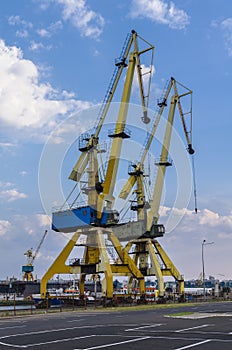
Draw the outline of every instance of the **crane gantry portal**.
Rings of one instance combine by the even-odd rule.
[[[106,298],[113,298],[113,275],[129,276],[129,288],[132,289],[134,280],[139,281],[140,291],[140,296],[144,298],[145,290],[144,276],[156,275],[159,285],[159,293],[162,298],[164,294],[164,287],[163,276],[169,275],[174,277],[179,284],[180,293],[183,293],[183,278],[155,238],[164,236],[165,231],[164,226],[159,223],[159,210],[166,168],[171,164],[168,157],[175,111],[177,104],[185,135],[189,154],[193,154],[191,122],[192,114],[192,103],[188,114],[190,123],[186,124],[186,114],[182,111],[181,98],[192,95],[192,91],[179,84],[185,89],[184,93],[179,94],[177,88],[178,83],[175,79],[171,78],[164,94],[162,101],[158,103],[159,109],[146,142],[140,161],[130,168],[128,181],[121,190],[120,197],[126,201],[135,186],[136,199],[131,205],[131,211],[136,212],[137,216],[136,220],[121,223],[120,214],[115,207],[114,193],[121,154],[123,142],[130,138],[130,133],[127,128],[128,107],[130,100],[133,81],[136,72],[139,86],[142,111],[142,121],[147,125],[150,121],[148,114],[148,107],[153,63],[154,47],[141,37],[133,30],[127,37],[122,49],[119,59],[116,60],[115,69],[102,105],[99,111],[95,128],[91,133],[81,135],[79,142],[79,150],[81,154],[69,177],[76,183],[80,183],[84,175],[87,176],[87,184],[81,190],[87,196],[88,202],[84,205],[73,203],[66,210],[63,206],[52,214],[52,230],[59,232],[75,232],[67,244],[42,278],[41,283],[41,297],[45,299],[47,282],[55,274],[70,274],[74,273],[80,275],[80,295],[84,298],[84,282],[87,274],[104,274],[104,294]],[[160,159],[157,164],[158,170],[152,198],[147,201],[144,183],[144,163],[149,151],[162,115],[170,99],[170,106]],[[101,152],[100,141],[102,129],[122,73],[126,68],[126,73],[120,105],[114,130],[108,135],[112,141],[104,177],[99,173],[99,156]],[[85,235],[86,239],[83,258],[74,260],[69,264],[65,264],[73,249],[84,244],[78,244],[78,240],[81,235]],[[150,53],[151,59],[147,92],[145,92],[142,68],[142,61],[144,53]],[[109,246],[115,251],[113,262],[109,252]],[[129,241],[124,249],[121,241]],[[142,41],[144,46],[141,50],[138,44]]]

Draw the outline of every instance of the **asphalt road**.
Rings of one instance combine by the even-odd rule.
[[[67,312],[0,319],[0,350],[12,348],[14,349],[69,350],[115,349],[120,350],[162,349],[173,350],[192,349],[207,350],[232,350],[232,302],[201,304],[196,306],[176,307],[165,309],[134,310],[112,311],[108,310],[100,311],[89,311]],[[167,315],[190,311],[195,313],[176,318]]]

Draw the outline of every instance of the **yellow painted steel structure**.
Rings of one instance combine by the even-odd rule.
[[[168,157],[176,106],[178,105],[179,112],[185,135],[188,146],[189,155],[194,153],[191,138],[191,131],[187,131],[185,120],[180,101],[182,97],[192,94],[192,91],[180,84],[186,90],[183,94],[179,94],[177,88],[177,83],[175,79],[171,78],[165,93],[163,100],[160,104],[160,109],[158,115],[139,163],[134,165],[134,169],[125,185],[122,189],[120,194],[120,198],[126,199],[135,185],[137,186],[135,191],[137,198],[137,214],[138,220],[144,220],[146,225],[146,232],[138,239],[132,239],[126,244],[126,249],[129,253],[133,247],[133,259],[135,263],[144,274],[146,276],[156,276],[158,281],[159,296],[164,296],[164,276],[172,276],[178,283],[179,293],[183,296],[184,290],[184,278],[179,272],[158,241],[152,238],[151,230],[153,226],[157,224],[159,219],[159,211],[165,175],[167,167],[171,165]],[[163,143],[156,178],[152,199],[149,203],[150,209],[147,210],[145,205],[144,172],[143,165],[161,118],[164,109],[167,105],[168,98],[173,88],[173,95],[171,98],[169,111]],[[190,118],[192,113],[192,104],[190,101]],[[132,278],[130,278],[129,283],[132,284]]]
[[[22,278],[23,281],[32,282],[34,281],[34,277],[33,273],[34,269],[33,262],[34,261],[33,252],[32,248],[30,249],[28,249],[24,254],[27,258],[27,264],[24,266],[22,266],[23,275]]]
[[[127,251],[123,247],[115,235],[112,229],[94,228],[85,231],[83,230],[79,230],[73,234],[72,238],[68,242],[61,252],[50,267],[41,280],[41,284],[40,288],[41,298],[46,298],[47,294],[47,282],[56,274],[79,274],[80,278],[79,282],[80,296],[84,299],[84,284],[86,276],[90,274],[98,274],[102,273],[105,275],[106,285],[103,293],[106,298],[113,298],[113,276],[115,275],[130,276],[139,281],[141,297],[145,294],[145,287],[144,276],[129,255]],[[74,248],[78,246],[78,238],[84,234],[87,236],[87,241],[85,245],[85,250],[82,259],[78,259],[72,263],[68,264],[66,263],[70,254]],[[117,258],[112,263],[109,259],[107,249],[105,242],[105,235],[107,235],[113,246],[117,255]]]
[[[46,229],[35,251],[35,253],[33,253],[33,249],[32,248],[27,250],[24,254],[27,258],[27,264],[23,266],[22,265],[22,270],[23,274],[22,279],[24,281],[30,282],[31,280],[32,282],[34,281],[34,277],[33,273],[34,269],[34,261],[36,258],[44,241],[46,236],[48,232]]]
[[[119,68],[115,76],[104,106],[103,111],[96,129],[95,133],[86,139],[86,145],[81,149],[82,153],[68,178],[74,181],[79,182],[84,172],[88,173],[88,206],[96,209],[99,222],[102,216],[103,209],[112,210],[114,202],[113,192],[115,185],[123,140],[129,136],[126,129],[126,123],[133,80],[136,70],[140,90],[141,102],[143,113],[143,122],[148,124],[149,120],[147,113],[147,105],[143,85],[140,58],[142,54],[151,51],[153,56],[154,47],[140,37],[148,47],[140,51],[138,45],[138,34],[133,30],[127,43],[119,64]],[[105,275],[106,285],[105,295],[108,299],[113,297],[113,275],[121,275],[132,276],[139,281],[140,289],[140,294],[144,296],[145,288],[144,277],[128,253],[123,247],[115,235],[112,229],[104,229],[101,227],[88,228],[77,230],[45,274],[41,281],[41,298],[45,298],[47,282],[56,274],[80,274],[80,292],[83,297],[85,276],[88,274],[103,273]],[[111,136],[113,139],[105,177],[103,182],[99,183],[98,164],[98,160],[97,155],[99,151],[98,147],[99,135],[123,69],[127,66],[126,60],[129,55],[128,66],[119,110],[114,132]],[[66,262],[73,249],[78,245],[78,240],[81,234],[87,235],[87,240],[82,261],[78,266],[67,265]],[[105,243],[104,234],[107,234],[118,256],[117,263],[111,263],[109,257]],[[133,51],[131,49],[133,43]],[[152,69],[151,64],[150,73]]]
[[[180,295],[184,293],[184,279],[159,243],[155,238],[159,236],[153,228],[158,227],[160,203],[167,166],[171,165],[168,159],[168,155],[171,138],[176,106],[178,107],[190,154],[194,153],[192,147],[191,136],[187,130],[180,100],[184,96],[191,95],[192,91],[186,88],[187,92],[180,95],[177,90],[177,83],[175,79],[171,78],[160,107],[159,113],[139,163],[135,165],[134,169],[120,194],[121,198],[126,199],[136,184],[136,200],[137,221],[144,224],[145,230],[134,240],[133,231],[131,239],[124,248],[117,237],[117,225],[105,228],[100,225],[82,227],[75,232],[43,277],[41,281],[41,298],[45,298],[47,294],[47,282],[56,274],[80,274],[79,286],[80,294],[84,299],[84,283],[87,275],[104,274],[104,297],[113,298],[113,276],[129,276],[129,290],[132,290],[134,279],[139,282],[141,296],[145,295],[145,276],[157,276],[160,297],[164,296],[164,276],[173,276],[178,283]],[[105,207],[109,212],[114,210],[114,198],[113,194],[115,187],[123,140],[129,137],[126,125],[129,103],[134,75],[136,70],[140,89],[141,102],[143,113],[143,121],[148,124],[147,107],[145,100],[140,59],[142,54],[151,50],[153,55],[154,47],[145,41],[149,46],[145,49],[140,51],[138,45],[138,33],[132,31],[120,61],[118,69],[107,97],[95,133],[86,139],[86,144],[81,150],[81,154],[69,177],[73,181],[79,182],[85,172],[88,176],[88,185],[86,191],[88,195],[88,206],[97,210],[97,223],[100,223]],[[129,58],[127,71],[122,94],[121,102],[114,131],[109,136],[113,138],[104,180],[100,182],[98,159],[99,147],[99,135],[123,70],[126,66],[126,58]],[[173,88],[174,93],[171,99],[168,117],[152,199],[149,204],[149,210],[146,204],[144,182],[144,162],[152,142],[164,109],[167,105],[169,96]],[[78,259],[71,263],[67,264],[68,259],[72,251],[80,245],[78,241],[81,235],[86,235],[86,242],[82,259]],[[116,255],[114,261],[110,260],[106,242],[106,236],[111,243]],[[132,230],[135,223],[131,222]]]

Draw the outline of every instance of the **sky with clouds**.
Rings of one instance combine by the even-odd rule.
[[[47,142],[52,144],[54,155],[63,165],[62,181],[69,187],[68,176],[78,157],[76,139],[84,131],[94,124],[96,114],[87,112],[102,102],[114,68],[114,59],[118,57],[127,34],[133,29],[155,47],[155,52],[150,101],[152,110],[167,80],[172,76],[193,91],[193,144],[196,151],[195,160],[197,190],[198,214],[193,214],[194,205],[192,197],[187,208],[171,208],[177,188],[169,188],[167,182],[160,222],[168,222],[169,213],[183,218],[178,225],[163,237],[160,242],[185,278],[197,278],[201,271],[201,246],[204,239],[215,244],[205,247],[206,276],[212,275],[216,278],[231,278],[232,216],[231,199],[232,195],[230,151],[232,122],[231,115],[232,43],[232,7],[228,0],[127,0],[95,1],[87,0],[9,0],[0,2],[0,159],[1,163],[0,182],[0,254],[0,279],[14,275],[21,279],[21,267],[25,262],[24,252],[31,247],[36,248],[46,228],[50,230],[35,263],[36,272],[40,278],[67,241],[67,236],[51,231],[49,218],[44,203],[61,204],[52,191],[49,196],[49,187],[56,177],[59,181],[60,173],[55,173],[52,162],[47,164],[46,193],[40,198],[41,191],[39,177],[40,159]],[[64,144],[73,150],[63,159],[59,159],[59,151]],[[138,84],[134,80],[133,103],[139,103]],[[66,122],[72,114],[77,117]],[[115,103],[121,98],[118,93]]]

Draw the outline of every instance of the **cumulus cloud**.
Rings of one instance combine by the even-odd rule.
[[[19,199],[23,199],[29,197],[24,193],[20,192],[16,189],[8,189],[10,190],[5,190],[0,192],[0,198],[6,200],[8,202],[12,202]]]
[[[92,10],[88,5],[86,0],[56,0],[55,3],[61,5],[63,9],[62,16],[64,21],[70,21],[74,27],[75,27],[80,31],[81,35],[85,37],[98,38],[102,34],[105,22],[103,16],[99,13]],[[54,3],[54,0],[49,1]]]
[[[130,16],[133,18],[146,18],[151,20],[151,21],[167,25],[173,29],[184,29],[189,24],[190,18],[184,10],[177,8],[174,2],[167,3],[166,1],[162,0],[132,0],[131,7]]]
[[[223,31],[224,39],[224,41],[225,47],[230,57],[232,57],[232,18],[227,18],[221,22],[221,27]]]
[[[38,221],[39,225],[39,226],[43,227],[52,225],[51,224],[51,219],[48,215],[44,214],[37,214],[36,217]]]
[[[38,128],[44,128],[48,131],[55,127],[57,118],[73,111],[78,111],[87,107],[89,103],[75,100],[72,95],[68,95],[66,91],[63,93],[56,90],[48,83],[40,83],[40,73],[37,66],[30,60],[24,59],[22,51],[15,46],[7,47],[3,40],[0,40],[0,68],[1,72],[0,91],[0,120],[2,125],[13,127],[19,129],[25,129],[31,132],[32,129],[39,131]]]
[[[213,236],[219,239],[223,238],[224,239],[228,238],[232,238],[232,212],[223,215],[213,211],[206,208],[200,210],[197,215],[193,211],[186,209],[180,209],[174,208],[162,207],[160,211],[161,221],[165,223],[170,215],[170,214],[175,215],[182,217],[182,220],[179,224],[174,231],[176,231],[190,235],[194,235],[197,233],[204,233],[208,236]]]
[[[2,236],[6,234],[9,230],[11,226],[11,223],[7,220],[0,220],[0,236]]]
[[[4,199],[7,202],[12,202],[19,199],[23,199],[29,197],[24,193],[20,192],[16,189],[10,187],[14,187],[14,184],[10,182],[8,182],[0,181],[0,199]]]
[[[214,227],[223,227],[231,230],[232,232],[232,212],[228,215],[221,215],[218,213],[211,211],[207,209],[204,209],[201,213],[199,221],[200,226],[201,225],[208,225]]]

